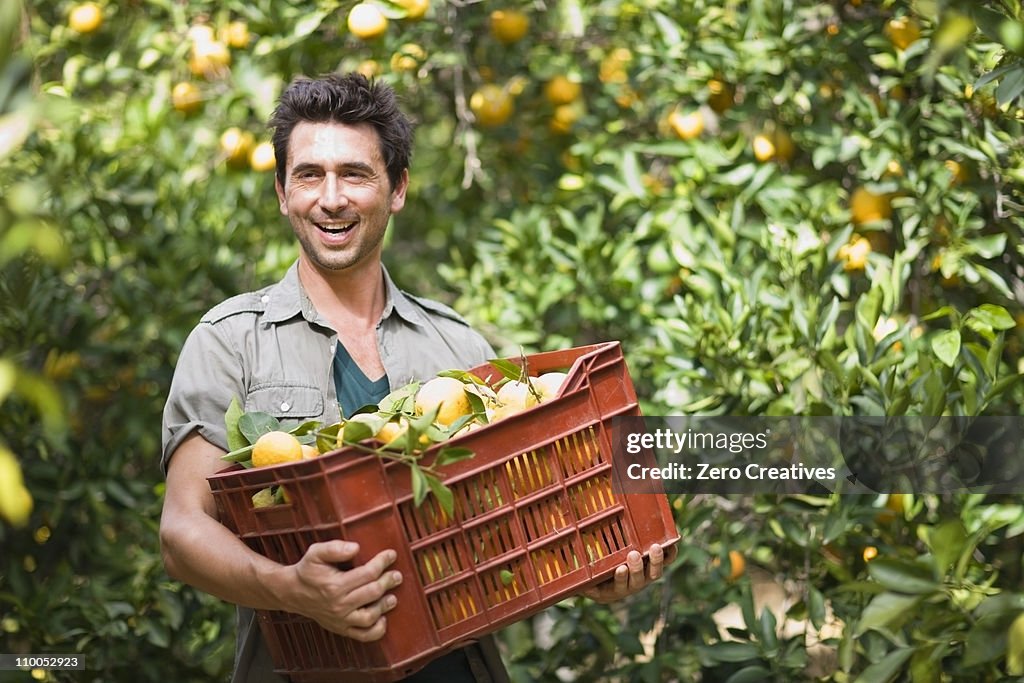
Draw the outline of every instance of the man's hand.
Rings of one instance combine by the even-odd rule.
[[[649,560],[646,566],[641,553],[632,550],[627,556],[625,563],[616,568],[613,578],[583,591],[582,595],[600,603],[611,603],[639,591],[662,576],[664,566],[675,558],[678,549],[674,546],[670,547],[667,556],[660,544],[652,544],[649,551]]]
[[[326,629],[361,642],[370,642],[382,638],[386,631],[386,613],[396,606],[397,598],[388,592],[402,583],[401,572],[387,570],[397,557],[394,550],[381,551],[365,564],[349,570],[338,570],[337,564],[352,560],[358,551],[358,544],[339,540],[312,544],[301,560],[293,566],[297,585],[297,594],[290,599],[294,602],[291,609],[313,619]]]

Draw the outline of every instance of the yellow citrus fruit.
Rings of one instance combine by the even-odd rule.
[[[98,30],[103,22],[103,14],[102,10],[98,4],[94,2],[85,2],[72,7],[69,16],[69,25],[71,29],[80,34],[89,34]]]
[[[901,164],[898,160],[892,159],[887,162],[885,175],[889,177],[902,177],[904,174],[903,168]]]
[[[758,161],[765,162],[771,160],[775,155],[776,151],[774,143],[768,135],[764,134],[758,134],[753,138],[752,145],[755,157]]]
[[[314,446],[310,444],[302,444],[301,447],[302,455],[302,459],[306,460],[313,459],[319,457],[320,453],[318,449]]]
[[[503,88],[495,84],[485,84],[471,95],[470,102],[470,107],[479,123],[486,127],[496,127],[506,123],[513,111],[513,103],[511,95]]]
[[[215,33],[213,27],[207,24],[195,24],[190,26],[187,33],[189,40],[193,43],[208,43],[215,41]]]
[[[625,48],[616,48],[602,59],[599,70],[599,80],[604,83],[608,84],[617,83],[625,83],[628,79],[626,67],[632,60],[633,55],[629,49]]]
[[[415,409],[418,414],[425,414],[437,409],[436,423],[448,426],[459,418],[472,412],[469,400],[466,396],[466,384],[457,379],[450,377],[435,377],[421,386],[417,392],[415,400]]]
[[[249,156],[254,140],[253,134],[247,131],[243,131],[237,127],[232,127],[225,130],[221,135],[219,141],[220,150],[225,157],[228,164],[234,168],[241,168],[249,164]]]
[[[403,419],[399,420],[393,420],[386,423],[374,437],[386,445],[392,443],[406,432],[408,428],[408,423]]]
[[[364,40],[370,40],[380,37],[387,31],[388,21],[378,6],[367,2],[357,3],[351,10],[347,18],[347,27],[351,33]]]
[[[494,411],[493,421],[497,421],[523,411],[537,404],[539,400],[526,382],[510,381],[500,387],[497,393],[497,404]]]
[[[684,140],[690,140],[696,138],[703,132],[705,125],[703,115],[698,109],[684,114],[677,110],[670,114],[668,123],[677,136]]]
[[[33,500],[31,494],[25,486],[21,469],[13,453],[5,447],[0,446],[0,517],[9,521],[13,526],[20,527],[27,523],[33,507]]]
[[[839,250],[837,256],[843,263],[844,270],[849,272],[864,271],[868,258],[872,250],[869,240],[861,236],[855,236],[849,243],[842,246]]]
[[[430,5],[430,0],[394,0],[395,4],[405,10],[406,14],[405,18],[414,21],[423,18],[429,9]]]
[[[890,198],[886,195],[876,194],[863,187],[858,187],[851,196],[850,201],[851,218],[854,224],[859,224],[889,219],[893,213]]]
[[[569,104],[565,104],[555,108],[549,123],[549,128],[553,133],[560,134],[568,134],[579,117],[580,113],[576,106]]]
[[[302,445],[294,435],[281,431],[271,431],[260,436],[255,443],[252,453],[252,463],[254,467],[260,467],[282,463],[297,461],[303,459],[303,452]]]
[[[541,375],[532,381],[535,389],[540,396],[540,401],[545,402],[555,398],[567,378],[567,374],[563,372],[549,372]]]
[[[545,96],[551,104],[557,106],[570,104],[580,97],[581,91],[581,87],[580,83],[574,81],[563,75],[557,75],[546,83],[544,90]]]
[[[268,487],[260,490],[251,497],[252,503],[254,508],[268,507],[275,504],[274,495],[272,489]]]
[[[355,70],[367,78],[374,78],[381,75],[382,71],[380,64],[376,60],[370,59],[362,60]]]
[[[226,74],[227,68],[231,62],[230,52],[226,44],[217,40],[205,41],[193,41],[189,62],[190,71],[195,75],[209,79],[218,78]]]
[[[744,576],[746,563],[743,554],[737,550],[730,550],[728,553],[729,565],[729,573],[725,580],[733,582]],[[722,564],[719,558],[715,557],[712,562],[712,566],[718,567]]]
[[[878,551],[877,547],[873,546],[868,546],[863,549],[862,554],[863,559],[865,562],[869,562],[874,559],[878,556]]]
[[[914,19],[909,17],[898,17],[889,20],[885,27],[885,32],[892,44],[899,50],[904,50],[919,39],[921,35],[920,27]]]
[[[528,16],[519,10],[506,10],[494,10],[490,16],[490,31],[495,38],[506,45],[510,45],[520,40],[527,34],[530,22]]]
[[[951,185],[956,185],[965,182],[968,178],[967,169],[957,161],[951,159],[944,162],[944,166],[949,170],[952,175],[950,182]]]
[[[720,80],[716,79],[710,79],[707,84],[709,94],[707,101],[712,110],[719,114],[723,113],[733,105],[735,95],[732,87]]]
[[[250,166],[254,171],[263,172],[274,170],[276,167],[276,159],[273,145],[269,142],[264,141],[253,147],[249,154],[249,162]]]
[[[194,113],[200,109],[202,105],[202,95],[199,88],[191,82],[183,81],[178,83],[173,87],[171,95],[172,105],[175,110],[185,114],[189,114]]]
[[[223,27],[219,32],[218,39],[232,48],[240,49],[247,47],[250,39],[248,26],[245,21],[235,20]]]
[[[791,137],[783,128],[776,126],[772,138],[773,143],[775,150],[775,158],[784,162],[791,160],[793,158],[796,149]]]
[[[392,55],[390,63],[392,70],[398,72],[408,72],[416,70],[419,66],[426,58],[426,53],[422,47],[415,43],[405,43]]]

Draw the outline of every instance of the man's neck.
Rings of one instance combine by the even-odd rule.
[[[365,263],[357,264],[342,271],[325,271],[313,265],[304,255],[300,255],[298,271],[302,285],[317,311],[326,318],[337,329],[343,327],[348,329],[369,330],[374,328],[382,315],[386,301],[386,289],[384,284],[382,266],[379,259],[366,259]]]

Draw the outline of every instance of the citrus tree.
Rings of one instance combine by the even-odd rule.
[[[163,487],[157,467],[160,415],[178,348],[203,311],[227,296],[273,280],[296,257],[296,247],[276,208],[266,120],[282,87],[295,75],[355,69],[393,84],[418,125],[410,201],[393,225],[384,260],[403,287],[452,302],[506,354],[621,339],[646,413],[710,415],[936,416],[1021,415],[1023,117],[1024,27],[1016,2],[866,0],[752,2],[697,0],[502,2],[340,0],[4,4],[0,112],[0,288],[0,398],[2,402],[0,651],[87,652],[99,680],[158,680],[171,658],[184,663],[179,679],[212,680],[230,671],[233,621],[229,609],[163,575],[155,534]],[[501,633],[506,660],[516,681],[575,680],[992,680],[1024,673],[1020,543],[1024,513],[1018,496],[913,492],[864,496],[672,496],[683,544],[666,580],[614,609],[571,600]]]

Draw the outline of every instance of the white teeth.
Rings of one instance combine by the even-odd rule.
[[[344,232],[354,227],[355,223],[339,224],[315,224],[321,230],[332,234]]]

